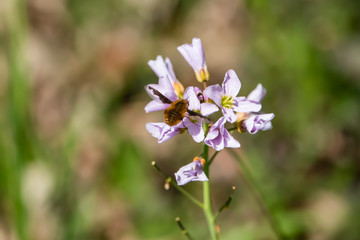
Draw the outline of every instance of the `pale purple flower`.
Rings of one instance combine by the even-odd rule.
[[[165,62],[163,58],[161,55],[157,56],[156,60],[149,60],[148,64],[154,72],[159,78],[168,76],[169,79],[172,85],[174,90],[178,97],[182,97],[182,96],[184,92],[184,88],[182,84],[177,79],[174,72],[172,64],[169,58],[165,58]]]
[[[201,161],[200,160],[196,160],[182,167],[175,173],[175,177],[178,185],[184,185],[191,181],[208,181],[208,179],[206,175],[203,170],[203,165]]]
[[[170,103],[178,99],[170,80],[168,76],[164,76],[159,78],[159,83],[157,84],[149,84],[145,86],[146,91],[153,100],[148,103],[145,107],[145,109],[146,113],[163,110],[170,106]],[[162,101],[158,95],[154,94],[154,92],[151,88],[155,89],[169,100],[171,100],[167,103],[166,104],[163,100]]]
[[[225,147],[234,148],[236,148],[240,147],[240,143],[234,138],[231,135],[226,129],[224,125],[226,121],[225,117],[221,117],[209,130],[209,131],[204,141],[207,145],[213,148],[217,151],[221,150]]]
[[[193,38],[192,40],[192,44],[184,44],[180,46],[177,48],[178,50],[183,56],[188,63],[193,69],[195,73],[196,77],[196,79],[200,82],[208,81],[209,79],[209,74],[207,68],[204,51],[201,42],[202,41],[198,38]]]
[[[237,117],[234,112],[257,112],[261,110],[261,105],[259,102],[251,101],[247,100],[246,97],[237,97],[241,87],[241,83],[236,74],[234,70],[229,70],[225,75],[225,77],[221,88],[219,84],[208,86],[204,91],[204,95],[209,98],[213,100],[221,109],[223,114],[228,122],[232,123],[236,121]]]
[[[163,122],[160,122],[156,123],[147,123],[146,126],[147,131],[154,137],[158,139],[158,143],[161,143],[166,141],[170,139],[179,133],[180,133],[181,130],[182,129],[177,126],[170,126]]]
[[[264,131],[266,130],[270,130],[272,127],[271,121],[274,117],[275,115],[272,113],[268,113],[270,114],[256,114],[251,116],[242,122],[242,128],[244,129],[251,134],[255,134],[256,133],[260,130]]]

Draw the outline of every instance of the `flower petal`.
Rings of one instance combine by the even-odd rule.
[[[205,59],[205,57],[201,42],[201,40],[197,38],[193,38],[192,43],[193,44],[184,44],[182,45],[177,48],[179,52],[180,52],[188,63],[194,70],[194,71],[199,72],[203,67],[204,69],[206,64]]]
[[[145,112],[147,113],[151,112],[164,110],[169,106],[171,105],[169,104],[164,104],[158,101],[154,100],[150,101],[145,107]]]
[[[239,92],[241,87],[241,83],[234,70],[230,69],[225,75],[224,80],[222,86],[224,93],[224,95],[229,96],[235,97],[237,96]]]
[[[161,122],[159,123],[147,123],[146,126],[147,131],[154,137],[157,138],[159,143],[161,143],[170,139],[179,133],[179,129],[177,128],[168,126],[166,123]]]
[[[231,123],[234,123],[236,121],[237,117],[233,110],[234,109],[225,108],[221,108],[222,110],[222,112],[226,120],[227,121]]]
[[[266,93],[266,89],[264,88],[263,88],[262,84],[258,84],[256,88],[248,95],[247,100],[253,101],[259,103],[261,102]]]
[[[189,104],[188,108],[191,110],[200,110],[201,104],[200,106],[200,102],[195,92],[194,87],[188,87],[185,91],[184,95],[184,99],[188,100]]]
[[[219,106],[221,106],[221,101],[223,93],[223,89],[218,84],[216,85],[212,85],[207,87],[203,92],[204,96],[211,99]]]
[[[239,112],[258,112],[260,111],[262,106],[260,105],[262,104],[246,100],[241,100],[244,98],[238,98],[238,97],[234,99],[234,103],[233,107],[234,111]]]
[[[215,104],[209,103],[201,103],[200,113],[204,116],[208,116],[214,113],[215,111],[216,113],[219,109]]]
[[[234,148],[239,148],[241,146],[239,142],[226,130],[225,131],[224,136],[224,140],[225,144],[224,145],[225,147]]]
[[[183,120],[184,124],[184,125],[187,129],[189,133],[193,138],[195,142],[200,142],[204,140],[205,135],[204,131],[202,127],[202,122],[201,118],[198,122],[195,123],[190,120],[190,119],[187,118]]]

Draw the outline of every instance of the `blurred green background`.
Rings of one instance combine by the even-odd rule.
[[[191,69],[175,48],[195,37],[202,39],[210,75],[210,84],[221,83],[226,71],[231,68],[235,70],[242,82],[241,95],[246,95],[260,82],[268,91],[263,103],[263,111],[274,112],[273,130],[252,135],[234,133],[243,146],[236,150],[249,165],[267,204],[285,238],[318,240],[327,239],[360,240],[360,0],[314,0],[310,1],[262,0],[235,1],[231,0],[177,0],[172,1],[150,0],[11,0],[0,2],[0,239],[36,240],[59,239],[109,239],[140,240],[145,239],[170,240],[184,238],[174,220],[178,215],[195,239],[208,239],[206,222],[200,210],[172,188],[167,191],[163,188],[164,180],[149,164],[154,160],[170,175],[201,152],[201,145],[193,142],[187,133],[161,144],[145,130],[145,123],[162,121],[162,113],[145,114],[144,107],[150,99],[144,90],[144,85],[157,82],[157,78],[147,65],[147,61],[159,55],[170,57],[178,78],[186,87],[192,85],[199,86]],[[211,168],[213,201],[216,209],[227,199],[233,185],[237,187],[232,204],[218,219],[223,240],[277,239],[245,181],[239,163],[225,150],[218,155]],[[191,183],[184,187],[200,198],[202,189],[201,183]]]

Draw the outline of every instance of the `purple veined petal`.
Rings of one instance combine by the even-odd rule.
[[[163,128],[162,124],[164,123],[147,123],[146,126],[147,131],[154,137],[157,138],[159,138],[161,134]]]
[[[253,115],[246,119],[243,124],[244,124],[245,128],[250,134],[254,134],[261,130],[263,131],[271,129],[272,126],[270,121],[274,118],[275,115],[272,113],[268,114],[265,114]]]
[[[241,83],[234,70],[231,69],[226,72],[222,86],[224,95],[229,96],[235,97],[237,96],[239,92],[241,87]]]
[[[204,141],[207,142],[205,141],[210,141],[216,139],[220,134],[219,129],[211,127]]]
[[[204,139],[204,143],[213,148],[217,151],[219,151],[223,149],[224,147],[224,140],[223,138],[219,133],[215,138],[211,139],[208,137],[212,136],[208,134],[206,138]]]
[[[217,121],[211,128],[215,128],[219,129],[223,127],[226,122],[226,119],[223,115],[223,117],[219,118]]]
[[[177,128],[168,126],[166,123],[161,122],[159,123],[147,123],[146,126],[147,131],[154,137],[157,138],[159,143],[165,142],[166,141],[170,139],[179,133],[179,129]]]
[[[204,116],[208,116],[218,111],[219,109],[215,104],[209,103],[201,103],[200,113]]]
[[[254,102],[246,100],[239,100],[244,98],[240,98],[236,97],[238,98],[234,98],[234,103],[233,107],[234,111],[239,112],[259,112],[261,109],[262,105],[259,103]]]
[[[221,133],[221,129],[223,128],[226,121],[224,117],[221,117],[209,130],[209,131],[204,141],[204,143],[213,148],[217,151],[219,151],[223,149],[225,145],[224,138],[224,137]]]
[[[192,43],[195,53],[196,51],[196,56],[198,56],[198,60],[197,61],[199,62],[199,66],[201,66],[201,68],[205,68],[206,64],[205,60],[205,56],[201,41],[199,38],[194,38],[192,39]]]
[[[178,98],[175,91],[172,83],[168,75],[167,76],[161,77],[159,78],[159,82],[158,87],[161,89],[155,88],[172,101],[174,101],[178,99]]]
[[[188,63],[194,70],[194,71],[199,72],[202,68],[206,68],[205,57],[201,42],[201,40],[197,38],[193,38],[192,43],[193,44],[184,44],[180,46],[177,48],[178,50],[183,56]]]
[[[150,97],[153,99],[158,101],[161,102],[160,98],[150,89],[150,87],[155,89],[170,100],[170,101],[174,101],[178,99],[178,98],[170,81],[168,76],[164,77],[160,77],[159,79],[159,83],[157,84],[149,84],[145,86],[145,89]]]
[[[247,100],[254,101],[252,102],[260,103],[265,95],[266,95],[266,90],[267,89],[263,88],[262,84],[258,84],[256,88],[248,95]]]
[[[203,166],[200,160],[194,161],[180,168],[175,174],[175,178],[177,182],[178,185],[184,185],[190,182],[191,181],[208,181],[208,179],[206,175],[203,171]]]
[[[273,113],[270,113],[266,114],[262,114],[258,115],[259,117],[260,118],[267,122],[272,120],[275,116],[275,114]]]
[[[226,120],[227,121],[231,123],[234,123],[236,121],[237,117],[233,110],[233,109],[226,108],[222,107],[221,110],[222,108],[222,112]]]
[[[202,127],[202,119],[201,119],[197,122],[193,122],[188,118],[187,118],[183,120],[183,124],[188,131],[190,135],[191,135],[195,142],[202,142],[204,139],[205,135],[204,131]]]
[[[175,81],[173,82],[177,81],[177,79],[175,75],[175,72],[174,72],[172,64],[169,58],[167,56],[165,60],[166,68],[168,69],[168,73],[169,73],[171,79]]]
[[[149,102],[145,107],[145,112],[148,113],[152,112],[157,111],[165,110],[169,105],[170,107],[170,104],[164,104],[156,100],[153,100]]]
[[[166,124],[166,127],[164,127],[161,133],[160,138],[158,138],[158,143],[161,143],[166,141],[170,139],[180,133],[180,129],[175,127],[171,127]]]
[[[201,107],[199,99],[198,99],[194,89],[194,87],[188,87],[185,91],[184,95],[184,99],[188,100],[189,104],[188,108],[191,110],[200,110],[200,106]]]
[[[241,146],[239,142],[225,129],[224,136],[224,142],[225,142],[224,146],[230,148],[239,148]]]
[[[204,96],[211,99],[219,106],[221,106],[221,101],[223,93],[223,89],[218,84],[216,85],[212,85],[207,87],[203,92]]]
[[[150,67],[159,78],[161,77],[168,76],[172,84],[176,81],[176,77],[171,63],[168,57],[167,59],[166,57],[165,62],[163,58],[161,55],[157,56],[156,60],[152,60],[148,61],[148,64]]]

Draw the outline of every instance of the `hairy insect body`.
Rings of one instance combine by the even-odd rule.
[[[165,123],[169,125],[169,126],[173,126],[178,124],[182,121],[185,116],[188,109],[189,104],[187,100],[181,99],[180,99],[171,103],[171,105],[167,108],[165,109],[164,114]]]

